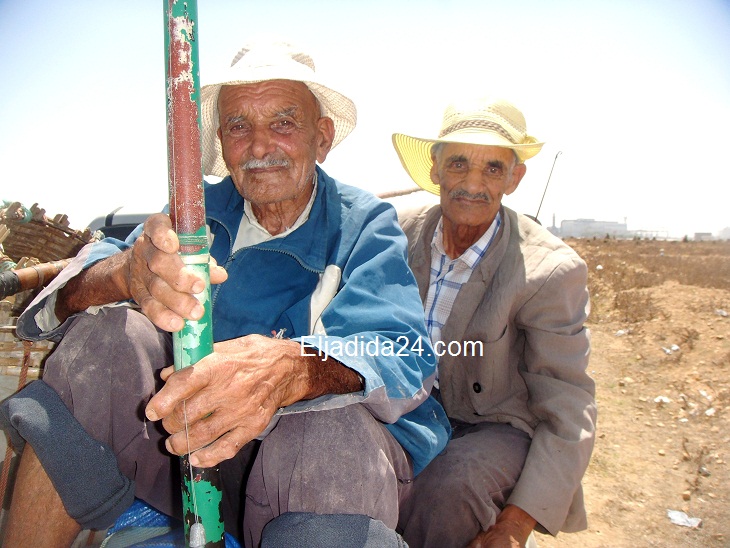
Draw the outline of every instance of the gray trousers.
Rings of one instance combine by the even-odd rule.
[[[507,424],[487,423],[468,425],[462,423],[454,425],[453,437],[446,447],[416,478],[401,508],[398,530],[411,548],[463,548],[481,531],[494,524],[511,493],[524,465],[531,441],[527,434]]]
[[[247,546],[258,546],[264,526],[275,517],[287,512],[311,512],[319,514],[362,514],[381,521],[392,530],[397,524],[400,500],[406,496],[412,482],[412,466],[406,453],[384,426],[361,405],[352,405],[336,410],[285,415],[260,445],[256,442],[247,445],[237,457],[221,464],[227,530],[242,538]],[[160,385],[158,370],[172,364],[171,337],[155,328],[144,315],[126,308],[110,308],[94,316],[79,316],[47,362],[43,378],[59,395],[67,407],[90,435],[111,447],[117,458],[119,470],[135,482],[135,495],[164,513],[181,517],[177,456],[172,458],[165,450],[163,442],[166,435],[159,424],[146,421],[144,407]]]

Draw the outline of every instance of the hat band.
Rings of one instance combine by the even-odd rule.
[[[509,141],[514,144],[517,144],[514,138],[500,125],[494,122],[483,120],[464,120],[451,125],[439,133],[439,138],[462,129],[473,129],[471,128],[485,129],[496,132]]]

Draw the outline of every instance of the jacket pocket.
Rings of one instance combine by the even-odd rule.
[[[475,415],[483,416],[499,412],[500,403],[509,397],[510,393],[511,379],[509,363],[511,337],[509,336],[506,324],[495,334],[484,333],[486,337],[480,349],[481,355],[468,356],[464,354],[462,361],[466,375],[466,387]],[[497,335],[492,340],[488,337]],[[465,352],[468,347],[464,347]]]

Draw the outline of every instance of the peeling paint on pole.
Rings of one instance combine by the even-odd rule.
[[[213,351],[212,315],[210,295],[209,254],[205,217],[201,147],[199,63],[197,41],[197,0],[180,1],[164,0],[165,16],[165,42],[169,200],[172,223],[180,241],[180,252],[183,262],[206,281],[206,290],[197,296],[206,311],[200,321],[186,321],[184,328],[173,336],[174,363],[177,370],[192,365]],[[180,461],[182,475],[183,507],[187,544],[191,546],[224,547],[224,528],[221,513],[222,493],[218,468],[192,468],[186,455]]]
[[[170,212],[176,232],[192,240],[185,242],[183,253],[201,252],[197,248],[206,246],[205,235],[205,213],[202,180],[202,168],[201,151],[199,63],[196,32],[197,8],[195,0],[185,2],[168,0],[166,24],[167,74],[167,114],[169,191],[170,197]]]

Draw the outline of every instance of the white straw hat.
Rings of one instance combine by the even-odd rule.
[[[505,147],[514,150],[521,162],[536,155],[541,149],[544,143],[527,134],[525,120],[522,112],[506,100],[490,98],[470,98],[453,103],[446,108],[438,138],[434,139],[423,139],[396,133],[392,136],[393,144],[404,168],[415,182],[424,189],[434,194],[440,194],[440,187],[431,180],[430,172],[432,167],[431,150],[434,143],[441,142],[448,142]]]
[[[262,82],[270,80],[289,80],[304,82],[319,102],[323,116],[333,119],[335,132],[332,149],[354,129],[356,122],[356,107],[350,99],[322,83],[315,71],[315,65],[310,55],[288,43],[279,41],[245,45],[236,55],[221,82],[201,87],[202,162],[204,174],[222,177],[228,176],[229,172],[223,160],[221,146],[217,134],[219,123],[217,103],[221,86]]]

